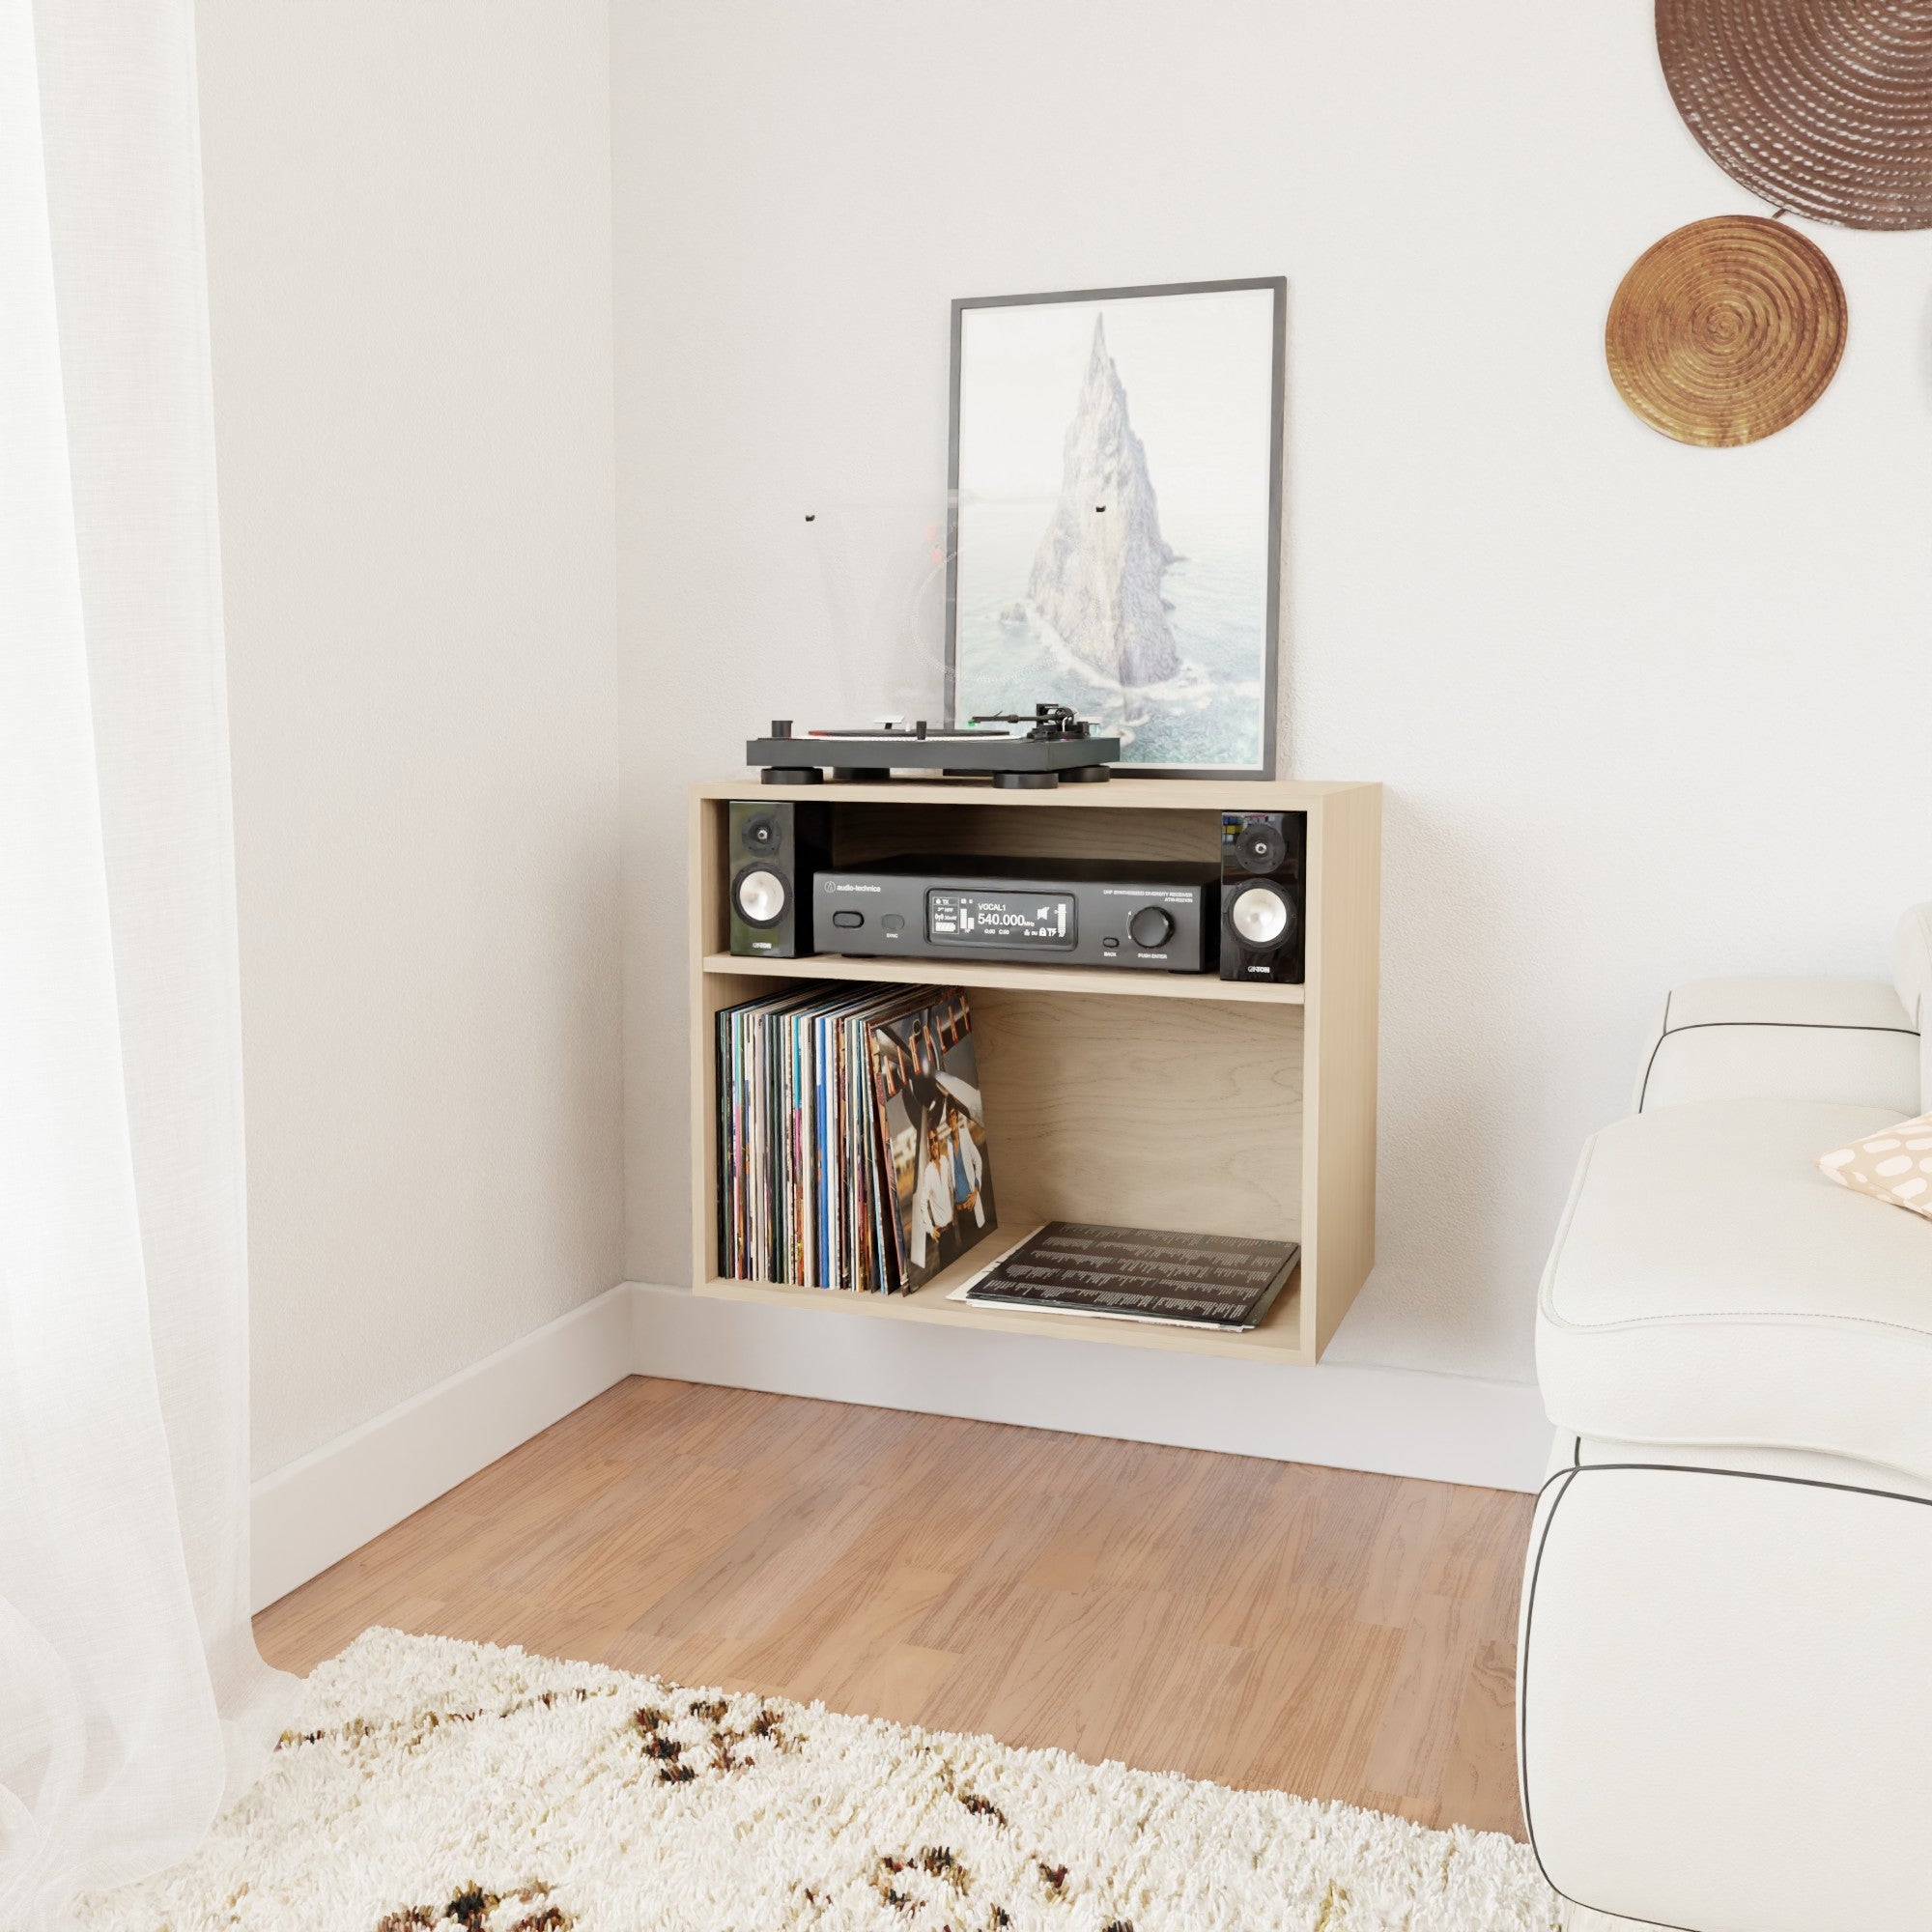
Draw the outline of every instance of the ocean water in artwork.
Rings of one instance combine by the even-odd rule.
[[[1124,688],[1069,649],[1025,595],[1037,555],[1057,508],[1057,499],[964,501],[959,504],[958,714],[1030,710],[1041,698],[1069,703],[1103,730],[1120,735],[1130,762],[1186,768],[1258,769],[1263,761],[1262,704],[1266,606],[1265,551],[1253,535],[1217,527],[1214,519],[1192,530],[1162,517],[1163,536],[1176,554],[1160,580],[1179,666],[1172,675],[1152,684]]]

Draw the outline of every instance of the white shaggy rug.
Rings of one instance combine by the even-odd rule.
[[[312,1674],[301,1715],[259,1785],[224,1816],[197,1856],[163,1877],[87,1901],[86,1932],[410,1932],[437,1926],[481,1932],[1554,1932],[1559,1915],[1527,1849],[1501,1835],[1432,1831],[1358,1808],[1140,1772],[759,1698],[693,1691],[610,1669],[378,1628]]]

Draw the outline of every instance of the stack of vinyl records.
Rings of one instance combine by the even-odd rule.
[[[1063,1222],[1049,1223],[954,1293],[966,1301],[1241,1331],[1258,1326],[1293,1272],[1299,1254],[1299,1243]]]
[[[867,988],[818,985],[724,1009],[718,1014],[721,1269],[730,1278],[870,1293],[911,1293],[997,1226],[970,1010],[963,990],[927,987]]]

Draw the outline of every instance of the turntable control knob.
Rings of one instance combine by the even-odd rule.
[[[1159,907],[1148,906],[1135,910],[1128,923],[1128,932],[1137,947],[1147,951],[1156,950],[1165,944],[1175,931],[1175,923],[1170,915]]]

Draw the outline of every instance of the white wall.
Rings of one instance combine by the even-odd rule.
[[[1535,1276],[1582,1135],[1623,1110],[1641,1027],[1671,980],[1731,970],[1880,974],[1897,910],[1932,890],[1926,692],[1932,561],[1932,238],[1815,231],[1846,281],[1853,323],[1842,372],[1813,414],[1762,446],[1710,453],[1670,444],[1626,413],[1605,375],[1601,329],[1610,292],[1641,248],[1687,219],[1753,208],[1684,131],[1657,72],[1648,7],[1496,0],[1176,5],[1170,0],[660,2],[614,12],[619,586],[627,851],[628,1270],[647,1283],[688,1279],[681,785],[738,766],[747,733],[774,714],[823,719],[831,680],[821,594],[795,531],[810,497],[940,499],[951,297],[1285,272],[1291,284],[1285,772],[1388,783],[1380,1263],[1330,1358],[1527,1378]],[[1228,1381],[1227,1401],[1293,1404],[1291,1376]],[[1115,1350],[1082,1350],[1083,1378],[1126,1375]]]
[[[607,10],[600,1],[203,0],[198,11],[214,375],[231,682],[246,1061],[257,1471],[273,1470],[609,1289],[621,1275],[617,763],[614,724],[611,225]]]

